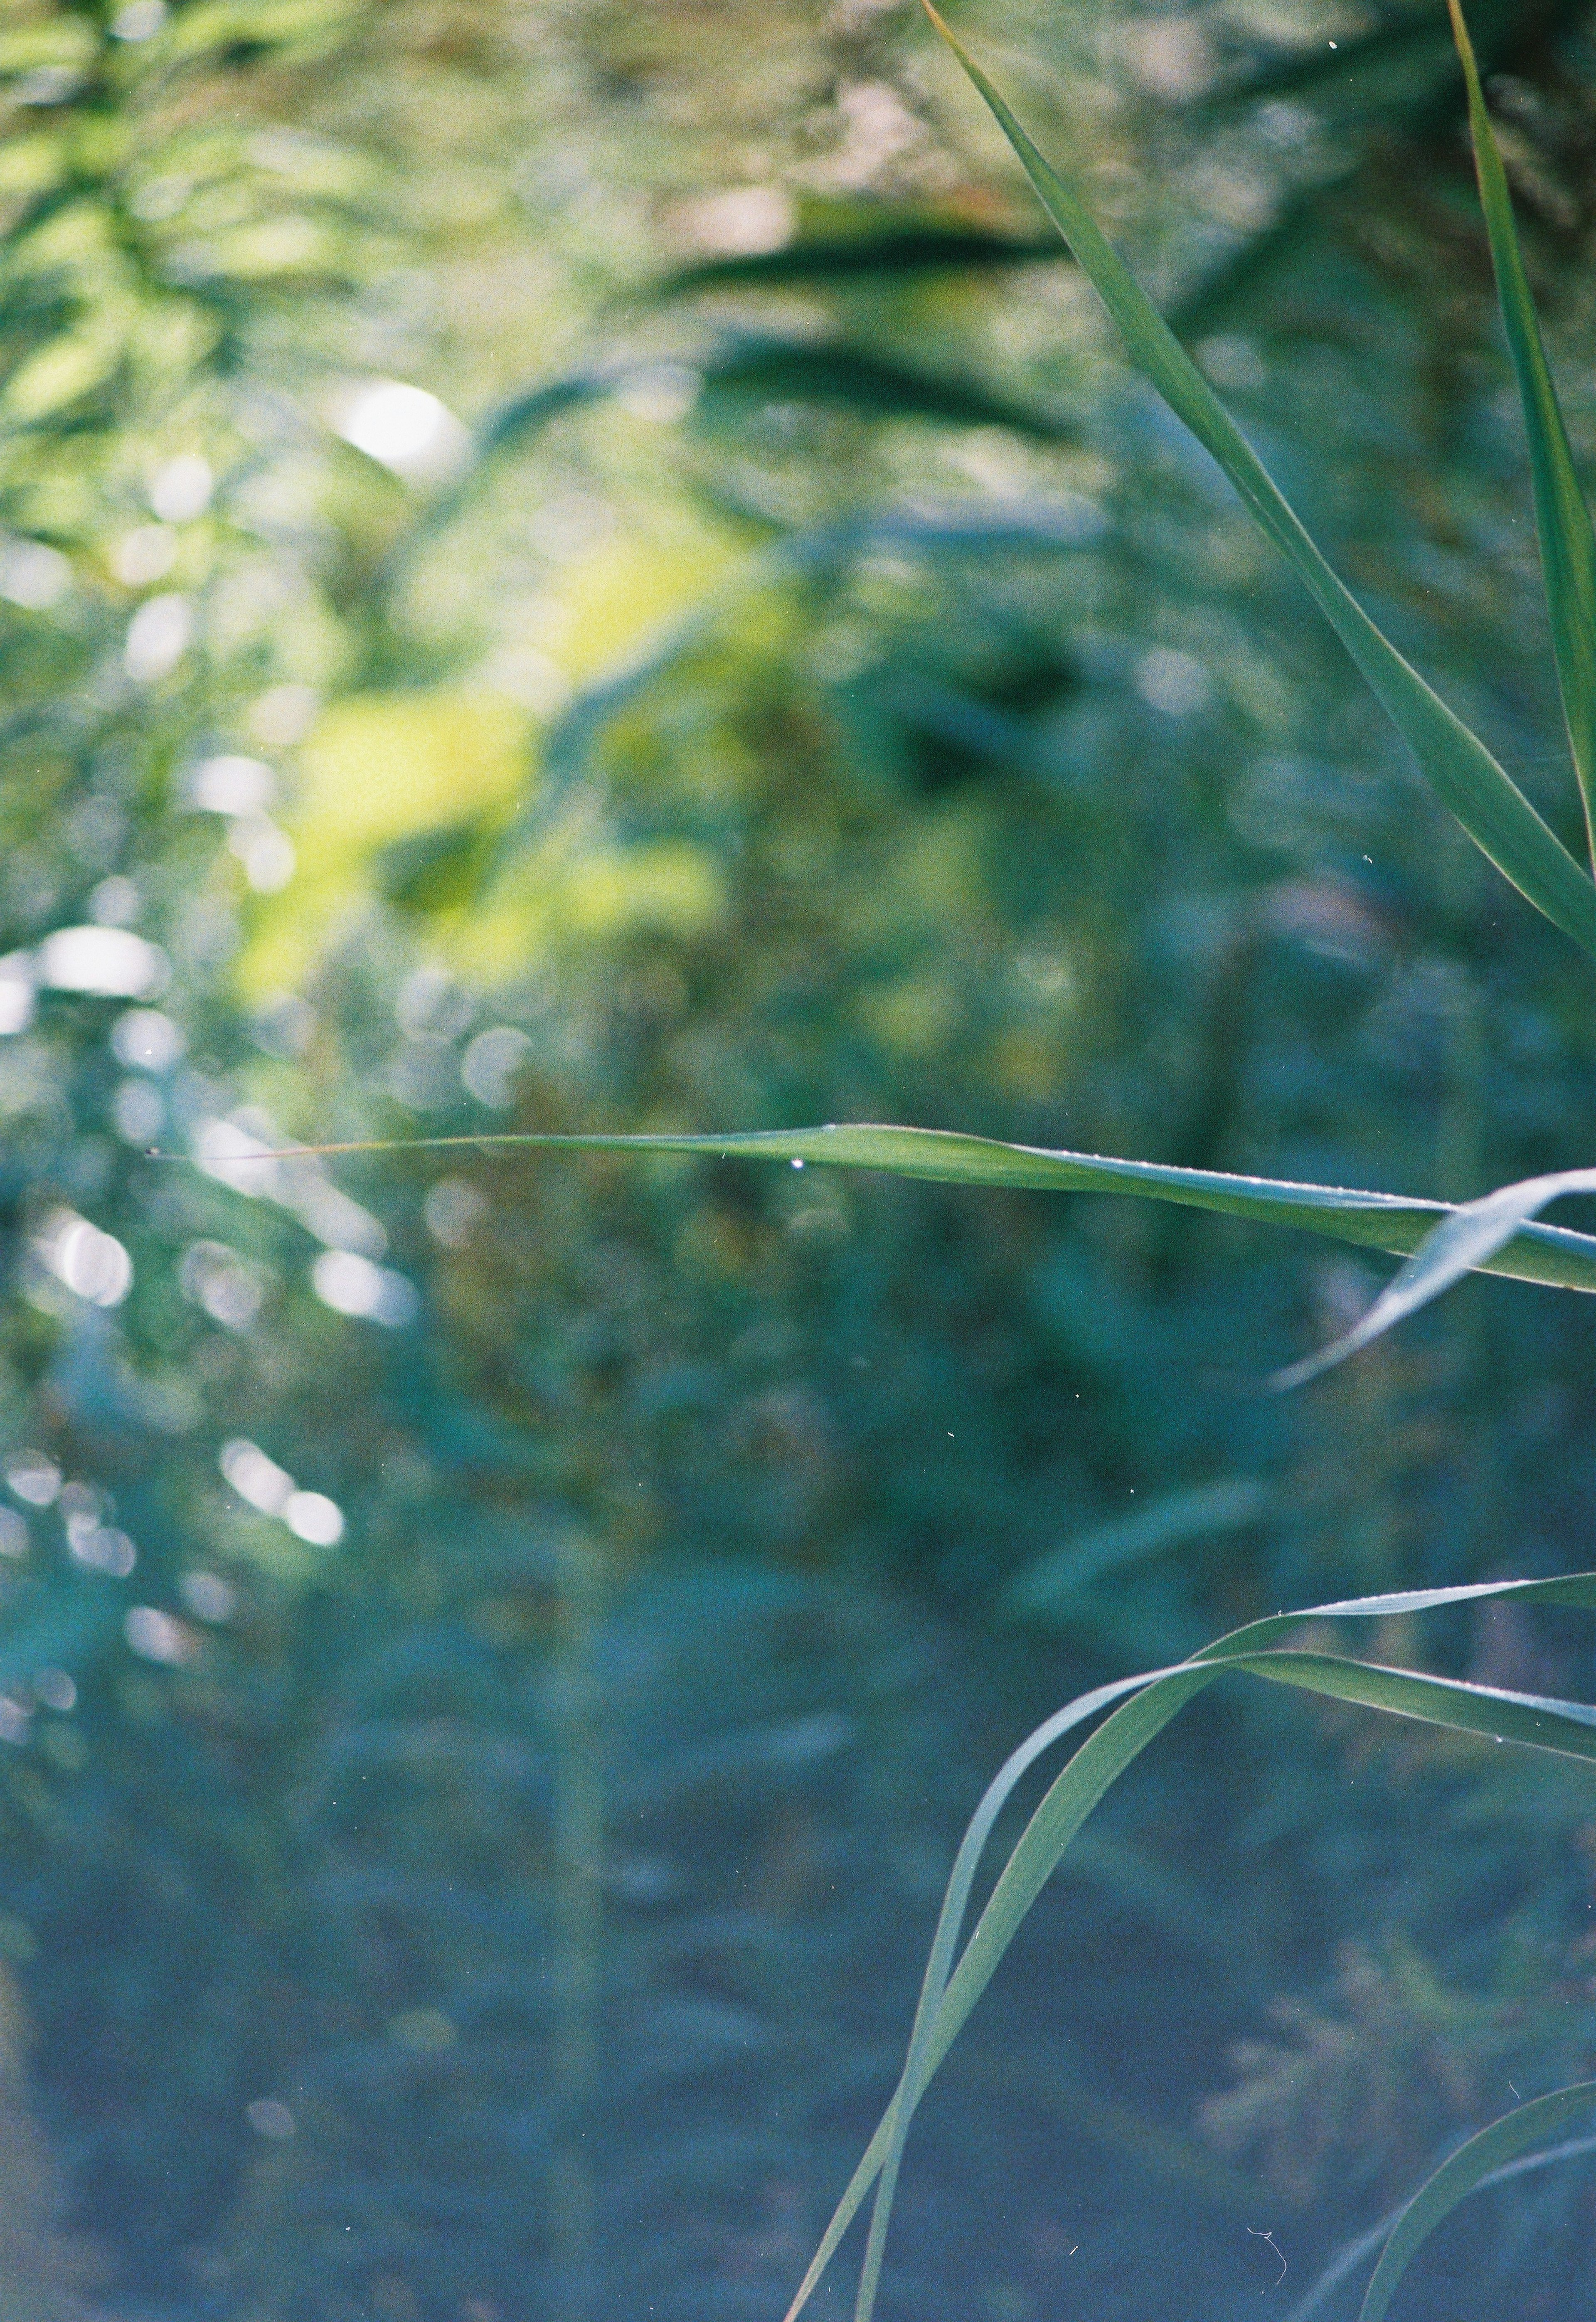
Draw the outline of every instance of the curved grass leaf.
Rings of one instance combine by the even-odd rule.
[[[727,1134],[494,1133],[431,1138],[357,1141],[292,1147],[293,1154],[319,1155],[506,1147],[677,1154],[872,1170],[919,1180],[1008,1189],[1135,1195],[1311,1232],[1402,1257],[1419,1250],[1436,1225],[1468,1214],[1437,1201],[1293,1183],[1029,1147],[948,1131],[895,1126],[835,1124],[819,1128]],[[1596,1237],[1525,1221],[1468,1265],[1479,1270],[1570,1290],[1596,1291]]]
[[[868,2192],[880,2178],[882,2188],[872,2217],[866,2272],[880,2272],[880,2237],[884,2236],[907,2126],[904,2091],[917,2081],[925,2069],[927,2043],[950,1978],[973,1882],[990,1833],[1016,1787],[1040,1756],[1069,1731],[1152,1681],[1147,1675],[1116,1681],[1077,1698],[1035,1729],[1005,1762],[985,1791],[962,1840],[946,1888],[919,1993],[905,2069],[893,2100],[860,2162],[789,2308],[787,2322],[793,2322],[821,2278]]]
[[[1257,525],[1288,559],[1412,751],[1431,786],[1479,847],[1537,908],[1586,949],[1596,952],[1596,887],[1476,736],[1453,713],[1374,624],[1333,571],[1235,423],[1092,217],[1078,192],[1042,155],[994,86],[958,41],[928,0],[925,9],[1002,128],[1048,215],[1070,245],[1119,329],[1132,359],[1224,471]]]
[[[1424,2185],[1402,2214],[1385,2247],[1360,2308],[1359,2322],[1383,2322],[1398,2283],[1425,2240],[1454,2208],[1507,2163],[1545,2141],[1577,2125],[1588,2126],[1596,2112],[1596,2080],[1587,2080],[1527,2101],[1478,2133],[1449,2157]]]
[[[1556,663],[1570,745],[1585,813],[1588,841],[1596,862],[1596,533],[1577,477],[1518,240],[1509,183],[1482,93],[1480,74],[1459,0],[1446,0],[1465,79],[1471,130],[1502,318],[1523,410],[1528,444],[1537,524]]]
[[[1277,1650],[1277,1642],[1305,1620],[1393,1617],[1500,1596],[1596,1610],[1596,1573],[1546,1581],[1489,1583],[1344,1601],[1252,1623],[1181,1665],[1099,1689],[1062,1711],[1017,1751],[989,1790],[960,1850],[937,1927],[901,2079],[788,2312],[794,2322],[872,2186],[880,2183],[856,2305],[856,2322],[871,2322],[892,2197],[909,2123],[920,2098],[1071,1839],[1108,1787],[1187,1702],[1224,1673],[1237,1670],[1457,1729],[1596,1760],[1596,1708],[1509,1694],[1451,1680],[1353,1662],[1323,1653]],[[1026,1824],[954,1970],[948,1973],[980,1854],[998,1813],[1023,1772],[1053,1739],[1127,1694],[1069,1760]]]
[[[1509,1185],[1456,1209],[1426,1239],[1357,1323],[1333,1344],[1277,1375],[1272,1383],[1278,1390],[1289,1389],[1322,1374],[1445,1292],[1469,1272],[1489,1266],[1495,1255],[1553,1200],[1572,1193],[1596,1193],[1596,1170],[1585,1169],[1550,1174]]]
[[[1381,2249],[1401,2219],[1408,2205],[1402,2206],[1343,2247],[1284,2318],[1284,2322],[1309,2322],[1309,2317],[1322,2310],[1326,2299],[1369,2257]],[[1485,2190],[1564,2162],[1596,2153],[1596,2134],[1569,2140],[1496,2167],[1478,2180],[1473,2190]]]
[[[1075,430],[1036,407],[994,392],[971,380],[938,373],[841,339],[816,339],[766,333],[745,333],[725,341],[701,367],[700,413],[732,397],[839,405],[875,416],[926,418],[954,425],[999,426],[1047,443],[1071,437]]]

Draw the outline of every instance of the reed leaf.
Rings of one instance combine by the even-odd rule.
[[[1596,2080],[1586,2080],[1527,2101],[1476,2134],[1449,2157],[1427,2181],[1401,2216],[1383,2250],[1360,2309],[1359,2322],[1383,2322],[1399,2281],[1425,2240],[1455,2208],[1508,2162],[1576,2126],[1588,2127],[1596,2110]]]
[[[1588,842],[1596,863],[1596,535],[1575,469],[1519,246],[1508,178],[1484,100],[1478,67],[1459,0],[1446,0],[1466,84],[1471,131],[1503,325],[1524,414],[1540,552],[1565,723],[1585,815]]]
[[[1042,155],[1001,96],[930,3],[923,0],[926,12],[1003,130],[1046,211],[1099,292],[1137,366],[1223,470],[1257,525],[1288,559],[1406,741],[1435,791],[1482,851],[1533,904],[1588,951],[1596,951],[1596,888],[1494,757],[1384,635],[1333,571],[1246,440],[1093,218],[1078,192]]]
[[[1498,1251],[1554,1200],[1571,1193],[1596,1193],[1596,1170],[1585,1169],[1550,1174],[1506,1186],[1460,1207],[1436,1228],[1357,1323],[1331,1345],[1277,1375],[1272,1384],[1281,1389],[1290,1388],[1323,1373],[1446,1291],[1469,1272],[1488,1266]]]
[[[1379,2252],[1400,2222],[1409,2204],[1402,2204],[1378,2223],[1342,2246],[1318,2277],[1284,2318],[1284,2322],[1309,2322],[1309,2317],[1322,2311],[1327,2300],[1368,2258]],[[1596,2153],[1596,2134],[1562,2141],[1505,2162],[1477,2180],[1473,2190],[1484,2190]]]
[[[890,286],[898,280],[949,272],[972,273],[1042,263],[1071,262],[1071,253],[1053,237],[1021,237],[962,224],[911,219],[861,231],[803,235],[777,250],[716,255],[692,261],[676,270],[661,285],[657,295],[666,297],[719,288],[808,288],[863,282],[872,288]]]
[[[1129,1194],[1302,1230],[1402,1257],[1419,1251],[1438,1223],[1468,1214],[1440,1201],[1273,1180],[1014,1144],[952,1131],[866,1124],[834,1124],[818,1128],[725,1134],[495,1133],[433,1138],[355,1141],[295,1147],[277,1156],[509,1147],[689,1155],[869,1170],[920,1180],[1012,1190]],[[1596,1238],[1537,1223],[1527,1219],[1463,1267],[1584,1293],[1596,1290]]]
[[[1596,1760],[1596,1708],[1345,1659],[1321,1651],[1280,1650],[1277,1642],[1305,1621],[1391,1618],[1500,1598],[1596,1610],[1596,1572],[1543,1581],[1487,1583],[1345,1601],[1265,1618],[1234,1632],[1183,1664],[1101,1687],[1056,1714],[1014,1754],[983,1797],[956,1858],[933,1944],[902,2077],[787,2313],[795,2322],[872,2186],[880,2184],[855,2308],[856,2322],[871,2322],[898,2167],[914,2110],[1070,1842],[1108,1788],[1184,1705],[1224,1673],[1240,1672],[1491,1739]],[[956,1965],[949,1971],[981,1851],[999,1811],[1022,1775],[1050,1743],[1107,1706],[1112,1712],[1072,1756],[1026,1824]]]

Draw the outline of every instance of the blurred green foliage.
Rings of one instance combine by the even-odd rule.
[[[1297,1401],[1256,1383],[1358,1307],[1368,1268],[1220,1219],[716,1165],[503,1156],[274,1162],[289,1141],[524,1128],[723,1128],[889,1118],[1216,1167],[1454,1195],[1578,1159],[1596,1052],[1582,968],[1451,828],[1227,491],[1128,377],[1073,268],[1044,244],[1012,164],[898,7],[584,0],[133,0],[12,10],[0,34],[0,1102],[4,1203],[0,1938],[34,2023],[31,2087],[117,2311],[287,2322],[777,2311],[897,2068],[924,1940],[960,1821],[1004,1746],[1064,1693],[1293,1600],[1589,1564],[1596,1444],[1585,1302],[1481,1283]],[[1578,1772],[1500,1778],[1473,1746],[1241,1697],[1204,1707],[1092,1833],[951,2063],[907,2180],[890,2308],[982,2317],[1229,2316],[1274,2277],[1247,2224],[1271,2223],[1300,2281],[1469,2125],[1591,2063],[1590,1799]],[[1441,13],[1415,5],[1050,9],[983,0],[961,20],[1068,103],[1075,164],[1217,383],[1385,626],[1504,753],[1572,844],[1519,437]],[[1475,11],[1577,453],[1588,467],[1596,31],[1583,5]],[[1591,2302],[1587,2196],[1552,2172],[1455,2225],[1411,2311],[1559,2317]],[[1589,1657],[1572,1632],[1499,1606],[1436,1649],[1486,1682],[1581,1691]]]

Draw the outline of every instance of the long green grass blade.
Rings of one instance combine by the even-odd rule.
[[[915,2078],[924,2056],[925,2043],[950,1975],[976,1873],[992,1828],[1016,1787],[1037,1759],[1069,1731],[1151,1681],[1154,1671],[1118,1680],[1076,1698],[1034,1731],[1011,1754],[988,1787],[963,1835],[948,1880],[924,1976],[900,2088]],[[820,2279],[863,2199],[883,2169],[898,2102],[898,2096],[876,2131],[819,2245],[789,2311],[796,2317]]]
[[[1328,1347],[1276,1376],[1277,1388],[1290,1388],[1323,1373],[1451,1287],[1467,1273],[1489,1265],[1493,1256],[1552,1201],[1571,1193],[1596,1192],[1596,1170],[1584,1169],[1551,1174],[1501,1188],[1459,1208],[1431,1233],[1357,1323]]]
[[[1044,206],[1101,297],[1137,365],[1223,470],[1260,528],[1287,557],[1405,739],[1439,797],[1482,851],[1531,902],[1587,950],[1596,950],[1596,888],[1485,746],[1448,708],[1376,626],[1333,571],[1243,435],[1102,232],[1075,189],[1041,154],[995,87],[964,50],[928,0],[926,10],[1004,131]]]
[[[1386,2244],[1360,2309],[1359,2322],[1383,2322],[1398,2283],[1425,2240],[1451,2211],[1505,2163],[1573,2128],[1588,2127],[1596,2113],[1596,2080],[1586,2080],[1523,2103],[1469,2139],[1431,2176],[1404,2212]]]
[[[278,1156],[508,1147],[691,1155],[868,1170],[927,1181],[1017,1190],[1127,1194],[1313,1232],[1347,1243],[1406,1257],[1418,1250],[1439,1222],[1462,1213],[1437,1201],[1266,1179],[1018,1145],[949,1131],[865,1124],[836,1124],[817,1128],[716,1135],[490,1133],[479,1136],[324,1144],[293,1148]],[[1481,1270],[1564,1289],[1596,1292],[1596,1238],[1528,1221],[1477,1265]]]
[[[1498,1597],[1596,1610],[1596,1572],[1548,1580],[1482,1583],[1336,1602],[1262,1619],[1227,1636],[1177,1668],[1148,1672],[1085,1696],[1058,1713],[1015,1752],[984,1796],[958,1852],[926,1972],[903,2075],[789,2309],[787,2322],[795,2321],[873,2185],[880,2183],[855,2313],[870,2322],[898,2171],[914,2109],[1029,1906],[1098,1797],[1187,1701],[1228,1668],[1238,1668],[1441,1723],[1577,1755],[1596,1757],[1596,1710],[1350,1663],[1332,1656],[1275,1653],[1274,1646],[1307,1621],[1354,1618],[1386,1620]],[[999,1813],[1024,1772],[1053,1741],[1117,1699],[1123,1704],[1072,1758],[1027,1824],[954,1974],[949,1972],[979,1860]],[[1325,1682],[1316,1686],[1309,1664],[1322,1662]]]
[[[1380,2251],[1405,2214],[1405,2204],[1343,2246],[1285,2317],[1282,2322],[1309,2322],[1309,2317],[1322,2311],[1327,2300],[1369,2258]],[[1488,2189],[1571,2160],[1596,2155],[1596,2134],[1564,2141],[1500,2164],[1478,2180],[1473,2190]]]
[[[1121,1705],[1070,1759],[1023,1833],[928,2022],[921,2029],[917,2058],[914,2046],[889,2118],[877,2199],[855,2303],[855,2322],[871,2322],[897,2175],[912,2116],[926,2088],[1072,1836],[1109,1787],[1178,1712],[1221,1673],[1217,1667],[1176,1668],[1156,1677]]]
[[[1473,149],[1503,323],[1524,414],[1541,557],[1564,710],[1592,855],[1596,862],[1596,536],[1579,480],[1543,343],[1516,229],[1509,186],[1484,98],[1473,46],[1459,0],[1446,0],[1464,76]]]

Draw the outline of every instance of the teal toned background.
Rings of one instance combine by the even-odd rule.
[[[1359,1312],[1384,1269],[1332,1247],[1184,1211],[708,1162],[476,1151],[273,1162],[294,1141],[898,1120],[1189,1165],[1452,1197],[1582,1161],[1596,1047],[1582,965],[1446,819],[1296,585],[1121,355],[986,118],[912,7],[860,0],[131,0],[123,8],[15,4],[0,26],[0,2315],[8,2322],[508,2322],[778,2317],[893,2080],[953,1845],[1005,1750],[1067,1696],[1288,1604],[1596,1563],[1592,1312],[1583,1299],[1480,1281],[1295,1398],[1263,1382]],[[1213,2322],[1279,2316],[1467,2129],[1596,2062],[1596,1797],[1582,1769],[1502,1769],[1472,1742],[1221,1691],[1172,1729],[1082,1835],[926,2102],[900,2197],[882,2311],[918,2322]],[[1482,731],[1573,844],[1518,421],[1439,0],[980,3],[958,11],[1377,618]],[[1577,456],[1595,453],[1596,15],[1564,0],[1475,1],[1474,23]],[[1596,2311],[1591,2176],[1538,2175],[1454,2221],[1401,2292],[1415,2322]],[[1582,1628],[1500,1606],[1380,1641],[1377,1654],[1537,1692],[1589,1692]]]

